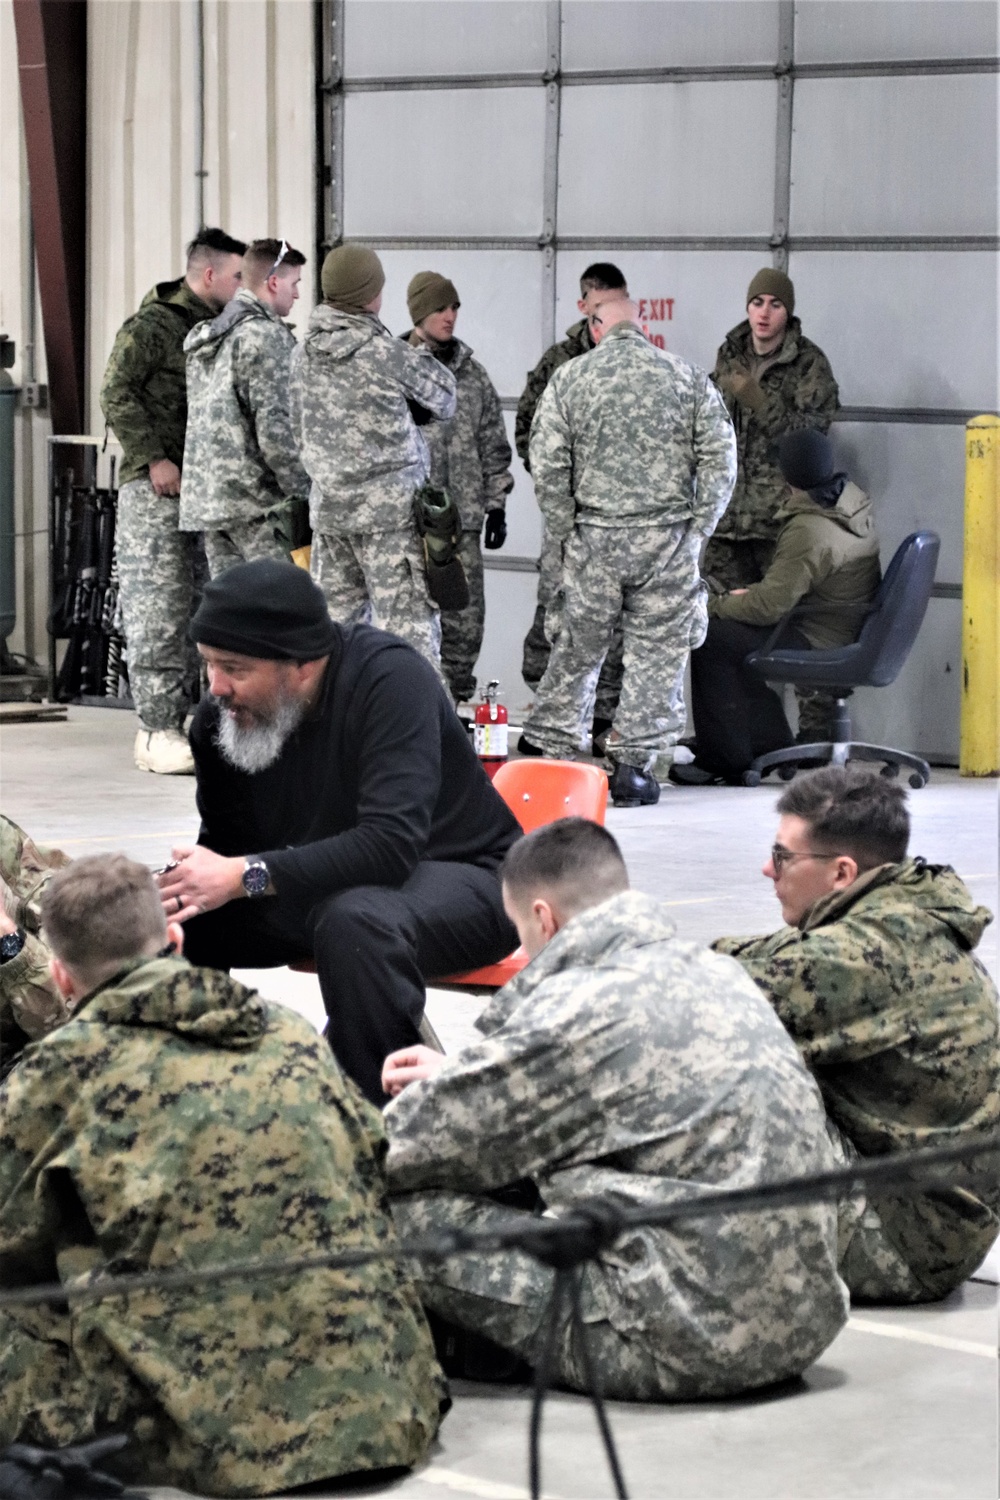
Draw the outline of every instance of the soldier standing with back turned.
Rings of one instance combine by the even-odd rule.
[[[189,684],[198,668],[186,636],[201,548],[197,538],[179,530],[179,499],[187,417],[185,338],[196,324],[219,313],[239,288],[245,245],[219,229],[202,229],[188,247],[186,273],[181,279],[157,284],[118,332],[104,377],[99,401],[106,420],[123,450],[117,521],[117,549],[121,596],[128,650],[129,681],[140,723],[135,743],[136,767],[160,774],[193,774],[193,762],[182,726],[191,704]]]

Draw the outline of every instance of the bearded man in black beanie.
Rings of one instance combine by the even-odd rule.
[[[768,641],[776,624],[798,604],[803,613],[785,627],[777,644],[784,649],[832,649],[854,641],[880,580],[879,546],[868,496],[836,468],[832,444],[822,432],[811,429],[788,434],[778,445],[778,463],[791,495],[780,511],[780,527],[771,564],[758,583],[708,597],[709,622],[706,640],[691,656],[692,706],[696,743],[694,764],[673,764],[669,779],[680,785],[706,785],[726,781],[739,785],[753,758],[794,743],[780,696],[744,664],[747,656]]]
[[[222,969],[269,967],[314,957],[329,1022],[327,1034],[338,1061],[373,1103],[384,1103],[380,1072],[387,1053],[417,1042],[427,980],[497,961],[516,946],[517,934],[504,913],[497,868],[521,829],[483,771],[434,667],[403,641],[366,625],[341,626],[330,620],[322,592],[303,570],[265,559],[232,568],[207,585],[190,632],[206,665],[211,696],[200,703],[190,731],[201,825],[197,846],[174,849],[175,864],[159,877],[167,917],[185,924],[185,953],[193,964]]]

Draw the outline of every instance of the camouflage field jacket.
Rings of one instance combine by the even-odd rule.
[[[62,851],[37,845],[11,820],[0,814],[0,896],[9,915],[25,933],[25,941],[20,953],[0,966],[0,1078],[7,1071],[27,1041],[37,1039],[67,1018],[68,1011],[49,973],[49,949],[40,936],[41,923],[40,902],[42,894],[56,872],[71,861]]]
[[[551,346],[542,356],[535,367],[528,375],[526,384],[518,403],[515,422],[515,448],[525,467],[530,473],[530,457],[529,448],[531,427],[538,403],[555,370],[568,361],[587,353],[596,347],[591,337],[588,322],[586,317],[568,328],[564,339]]]
[[[964,884],[950,868],[912,859],[871,870],[846,890],[817,901],[797,927],[785,927],[765,938],[720,938],[714,948],[735,957],[768,996],[819,1083],[829,1115],[861,1155],[870,1156],[947,1143],[1000,1125],[1000,1043],[997,989],[973,952],[992,917],[986,908],[974,905]],[[918,1278],[932,1291],[975,1269],[1000,1229],[1000,1186],[993,1181],[939,1190],[934,1196],[878,1201],[886,1232]]]

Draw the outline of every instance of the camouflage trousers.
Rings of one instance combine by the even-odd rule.
[[[414,524],[400,530],[355,534],[315,533],[312,541],[310,572],[325,595],[331,618],[338,623],[368,623],[404,639],[428,660],[443,679],[441,671],[441,615],[427,593],[423,548]]]
[[[462,564],[469,587],[470,603],[464,610],[441,611],[441,665],[452,696],[456,703],[472,701],[477,690],[474,670],[482,645],[485,615],[484,573],[479,529],[462,531],[456,554]]]
[[[648,770],[659,754],[674,744],[685,723],[683,680],[690,650],[704,640],[707,626],[706,591],[698,570],[699,537],[685,523],[669,527],[627,528],[578,525],[566,545],[562,591],[549,610],[548,629],[555,638],[552,654],[524,727],[525,737],[551,757],[570,758],[582,748],[594,713],[597,680],[620,616],[623,635],[623,671],[621,695],[614,716],[607,754],[615,761]]]
[[[181,729],[200,675],[200,661],[186,633],[207,573],[200,534],[179,531],[179,497],[158,496],[147,477],[123,484],[118,497],[116,545],[131,692],[141,724],[147,730]]]
[[[232,566],[261,559],[288,561],[291,545],[291,539],[287,516],[281,512],[272,512],[249,521],[229,523],[225,529],[207,530],[203,533],[204,546],[210,575],[213,579]]]
[[[535,688],[541,680],[547,667],[551,650],[551,641],[546,629],[546,610],[561,590],[564,546],[550,538],[543,522],[537,603],[532,624],[523,642],[522,675],[527,686]],[[595,696],[594,717],[612,722],[620,698],[623,664],[622,630],[620,619],[615,627],[611,642],[599,674]]]
[[[459,1256],[413,1268],[422,1303],[449,1322],[485,1336],[535,1366],[541,1354],[555,1271],[519,1251],[487,1256]],[[639,1341],[620,1334],[596,1307],[592,1281],[601,1273],[590,1265],[582,1271],[581,1300],[590,1356],[604,1395],[612,1399],[650,1401],[676,1398],[682,1393],[676,1371],[655,1359]],[[401,1196],[390,1200],[395,1224],[401,1239],[457,1227],[483,1231],[511,1220],[514,1211],[484,1198],[441,1192]],[[577,1331],[573,1326],[569,1307],[564,1305],[558,1327],[553,1368],[553,1382],[578,1391],[589,1390]]]
[[[712,577],[727,591],[747,587],[761,579],[770,565],[775,549],[775,541],[760,538],[736,539],[714,536],[707,543],[702,562],[703,575]],[[835,700],[831,694],[820,690],[795,688],[798,710],[798,729],[796,737],[799,743],[825,742],[830,738]]]

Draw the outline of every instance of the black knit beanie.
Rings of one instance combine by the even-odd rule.
[[[264,559],[234,566],[205,585],[202,599],[189,628],[190,639],[199,644],[259,659],[309,661],[328,656],[340,638],[338,628],[330,619],[323,594],[306,571],[290,563]]]
[[[814,429],[792,431],[781,438],[778,451],[779,467],[784,478],[792,487],[807,492],[826,485],[835,474],[833,447],[826,435]]]

